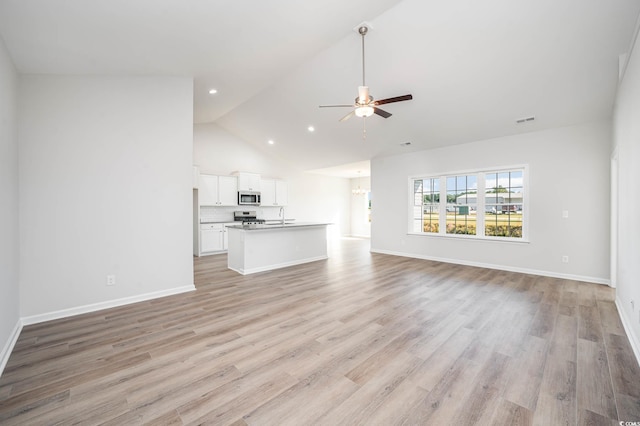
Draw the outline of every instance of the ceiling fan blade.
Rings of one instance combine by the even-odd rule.
[[[320,105],[319,108],[339,107],[346,107],[353,108],[353,105]]]
[[[355,111],[356,110],[352,111],[343,117],[338,121],[342,122],[345,121],[352,117],[354,114],[355,116]]]
[[[406,95],[395,97],[379,100],[373,102],[373,105],[379,105],[397,102],[409,100],[413,99],[412,94],[407,94],[409,95]]]
[[[376,107],[373,107],[374,113],[386,119],[387,118],[388,118],[393,115],[392,114],[385,111]]]

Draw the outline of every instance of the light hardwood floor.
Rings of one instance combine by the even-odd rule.
[[[368,253],[368,241],[345,239],[331,247],[329,260],[244,277],[226,269],[226,255],[195,259],[195,292],[25,327],[0,380],[0,425],[102,424],[123,425],[135,424],[334,425],[472,425],[535,425],[618,424],[617,420],[640,421],[640,371],[618,317],[612,289],[601,285]]]

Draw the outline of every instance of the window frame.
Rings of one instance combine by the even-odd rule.
[[[531,190],[529,182],[529,164],[524,164],[513,165],[464,170],[441,173],[428,173],[408,176],[408,191],[407,234],[412,235],[436,238],[461,239],[504,242],[502,243],[530,243],[529,231],[531,219],[529,213],[529,194]],[[485,236],[485,197],[476,196],[476,235],[446,233],[447,193],[446,180],[451,177],[475,175],[477,183],[477,194],[485,194],[485,180],[486,174],[512,172],[515,171],[522,171],[522,190],[523,194],[522,201],[522,237]],[[439,232],[422,232],[414,231],[414,209],[415,205],[414,190],[414,181],[425,179],[440,179]]]

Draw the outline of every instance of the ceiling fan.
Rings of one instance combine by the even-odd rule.
[[[369,89],[365,82],[365,36],[370,28],[364,23],[358,27],[358,32],[362,38],[362,85],[358,87],[358,95],[353,105],[320,105],[320,108],[341,107],[353,108],[353,110],[339,120],[340,122],[345,121],[355,115],[356,116],[365,118],[375,114],[388,119],[392,114],[377,107],[378,106],[391,103],[410,100],[413,98],[411,94],[379,100],[374,100],[369,93]]]

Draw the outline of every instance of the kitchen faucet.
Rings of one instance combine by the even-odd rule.
[[[282,225],[285,225],[285,220],[284,207],[280,207],[279,214],[279,218],[281,215],[282,219]]]

